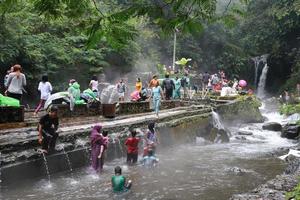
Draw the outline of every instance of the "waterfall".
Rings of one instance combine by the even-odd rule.
[[[258,71],[259,65],[261,61],[260,57],[255,57],[251,59],[254,61],[255,69],[255,73],[254,78],[255,76],[254,83],[255,87],[257,85]]]
[[[212,111],[212,114],[213,126],[219,130],[224,129],[225,129],[224,125],[222,123],[220,117],[218,113],[214,111]]]
[[[268,63],[266,63],[262,71],[262,74],[261,74],[258,86],[257,92],[257,96],[261,98],[264,98],[265,96],[265,88],[267,76],[268,71],[269,67],[267,64]]]

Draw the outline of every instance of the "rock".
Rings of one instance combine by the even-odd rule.
[[[238,131],[237,135],[238,133],[238,135],[247,136],[253,135],[253,133],[249,131]]]
[[[236,167],[231,167],[233,168],[229,168],[227,171],[232,174],[238,175],[242,175],[246,173],[247,171],[247,170]]]
[[[297,139],[298,135],[299,137],[300,131],[300,125],[294,124],[287,124],[282,130],[281,137],[287,138],[290,139]]]
[[[262,128],[263,128],[263,130],[277,131],[281,131],[282,129],[282,125],[276,122],[271,122],[264,124]]]
[[[247,140],[245,136],[236,136],[234,137],[238,140],[245,140],[243,141]]]

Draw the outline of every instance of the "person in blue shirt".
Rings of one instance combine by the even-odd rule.
[[[149,150],[148,153],[148,155],[143,157],[142,164],[147,167],[152,168],[150,167],[155,167],[157,164],[159,160],[154,154],[153,150]]]

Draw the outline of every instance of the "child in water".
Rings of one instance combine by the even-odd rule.
[[[138,146],[140,139],[136,137],[137,133],[137,131],[135,130],[131,130],[131,137],[127,138],[126,142],[125,140],[125,144],[127,147],[127,163],[130,164],[135,164],[137,162],[138,158]]]
[[[142,164],[147,167],[155,167],[159,160],[154,154],[153,150],[150,149],[148,152],[148,155],[143,157]]]
[[[122,170],[120,166],[116,166],[118,167],[115,167],[115,175],[111,177],[113,178],[111,179],[113,192],[115,192],[119,193],[128,191],[131,188],[132,184],[131,180],[130,179],[126,185],[126,179],[122,174]]]

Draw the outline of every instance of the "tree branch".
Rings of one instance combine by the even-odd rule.
[[[232,2],[232,0],[229,0],[229,1],[223,13],[223,15],[228,11],[229,7]]]

